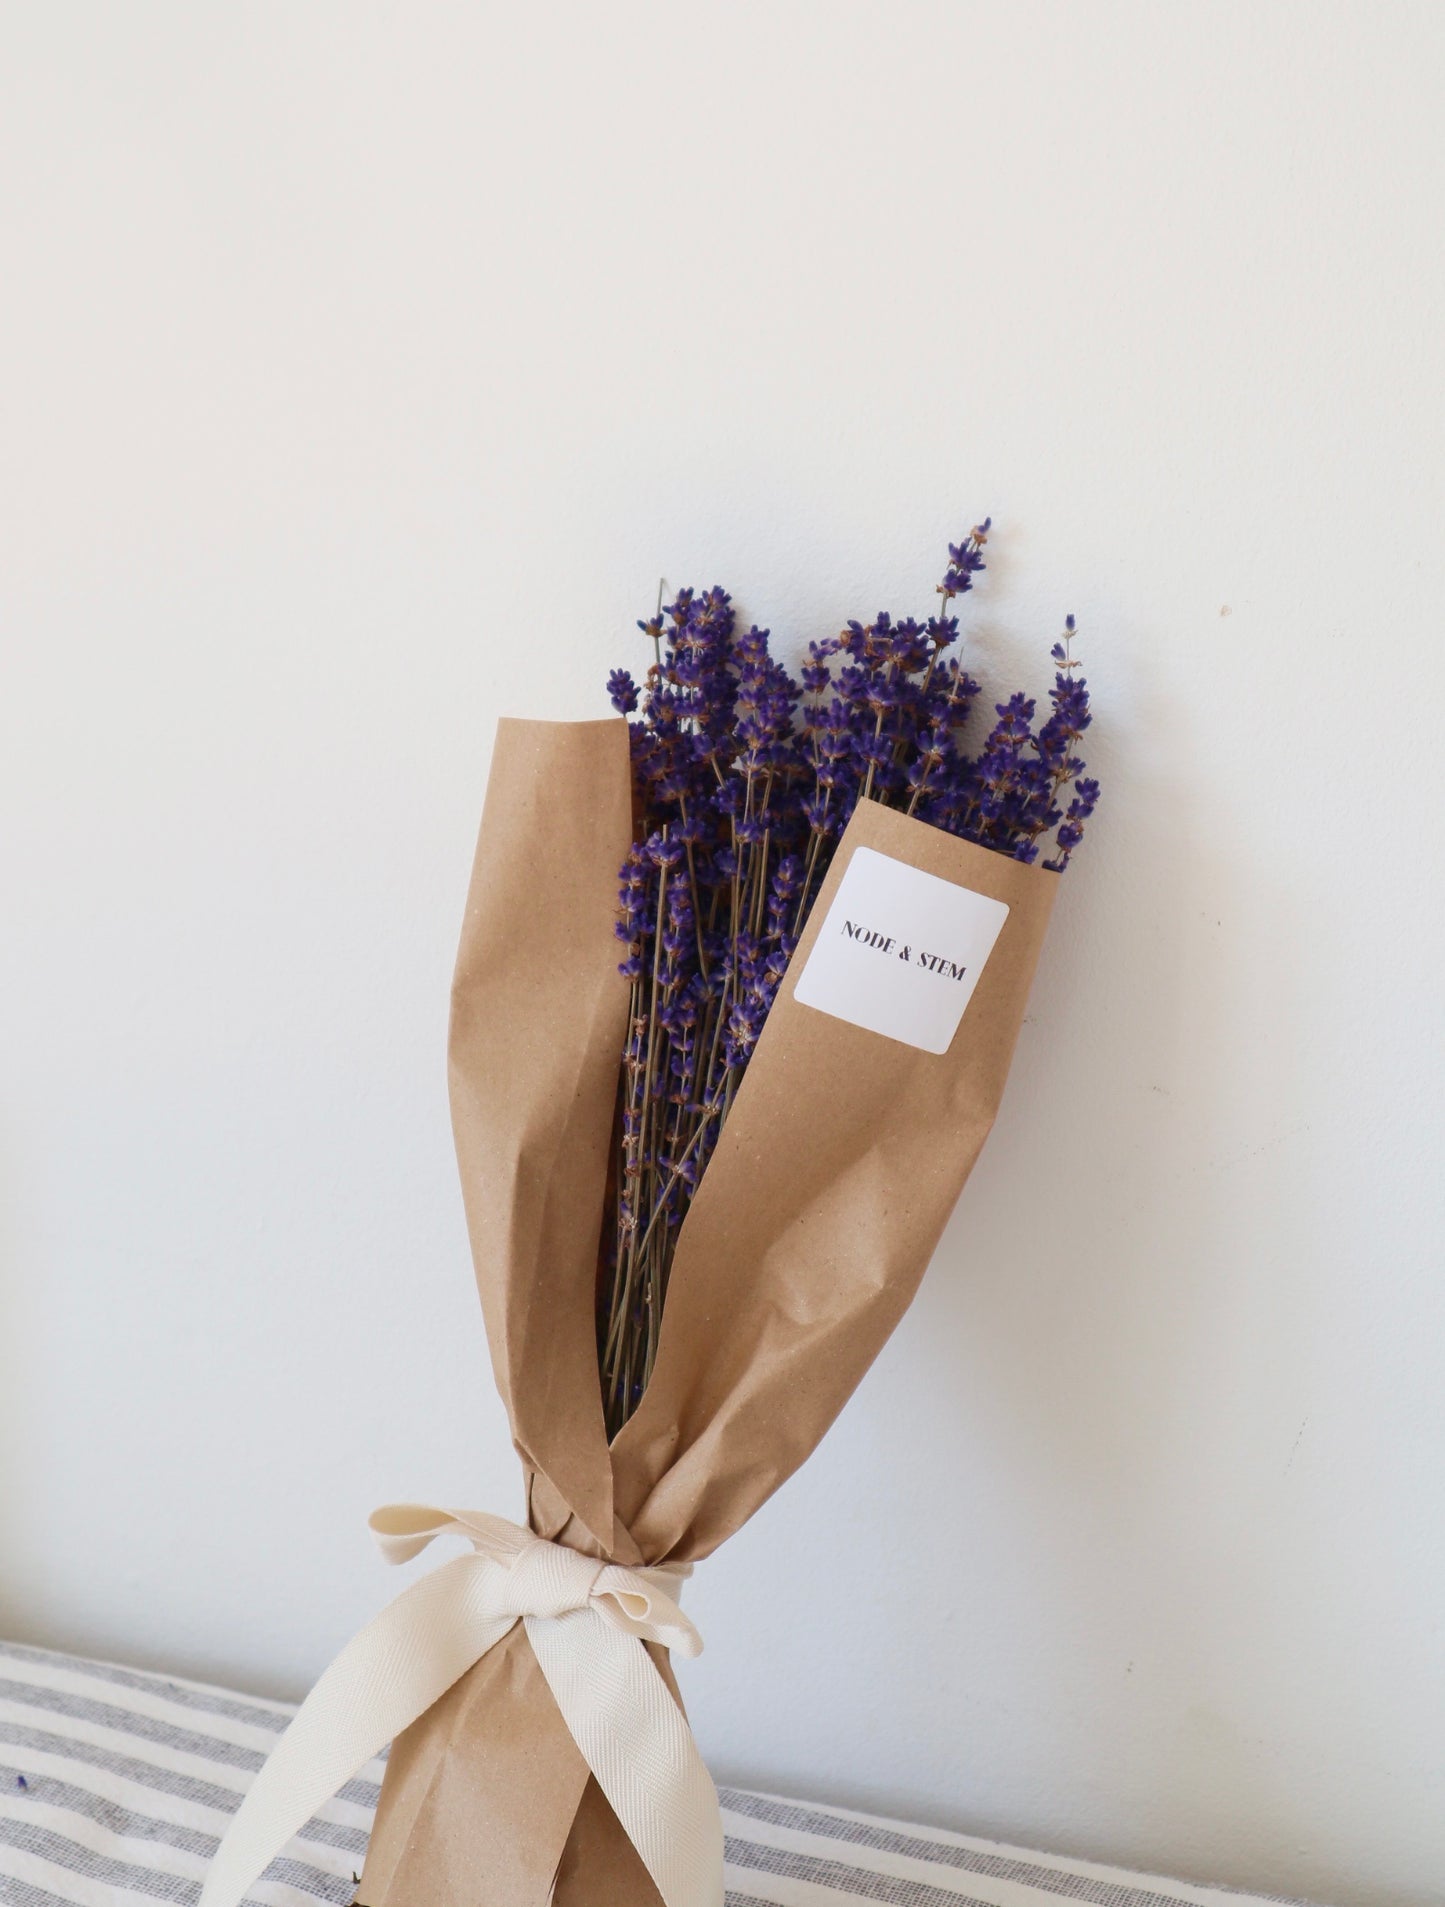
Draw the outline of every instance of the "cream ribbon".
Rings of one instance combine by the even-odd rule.
[[[691,1658],[701,1651],[701,1638],[675,1600],[690,1566],[628,1568],[598,1562],[496,1516],[401,1503],[375,1511],[369,1524],[388,1563],[406,1563],[444,1533],[462,1535],[473,1548],[412,1584],[342,1650],[310,1692],[242,1801],[210,1867],[198,1907],[236,1907],[276,1854],[362,1766],[431,1705],[520,1621],[568,1729],[668,1907],[723,1907],[723,1838],[717,1795],[685,1718],[643,1645],[652,1641]]]

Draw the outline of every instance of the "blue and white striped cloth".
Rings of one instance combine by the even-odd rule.
[[[148,1901],[195,1907],[203,1874],[229,1816],[291,1714],[288,1706],[172,1678],[0,1642],[0,1902],[6,1907],[144,1907]],[[905,1907],[1057,1907],[1061,1901],[1124,1907],[1258,1907],[1262,1897],[1157,1879],[739,1790],[723,1790],[729,1907],[858,1907],[862,1901]],[[383,1768],[379,1760],[360,1772],[273,1864],[250,1898],[262,1907],[344,1907],[353,1897]]]

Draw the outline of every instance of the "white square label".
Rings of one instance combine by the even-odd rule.
[[[1006,904],[861,845],[854,850],[795,988],[795,999],[807,1006],[934,1054],[946,1052],[1009,911]]]

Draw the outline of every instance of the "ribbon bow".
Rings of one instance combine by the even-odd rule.
[[[388,1563],[408,1562],[444,1533],[465,1536],[472,1548],[411,1585],[347,1645],[318,1680],[242,1801],[210,1867],[198,1907],[235,1907],[288,1840],[369,1760],[431,1705],[520,1621],[569,1731],[668,1907],[723,1907],[722,1828],[716,1792],[682,1712],[642,1644],[653,1641],[691,1658],[701,1652],[702,1638],[677,1604],[678,1591],[691,1566],[628,1568],[598,1562],[496,1516],[401,1503],[375,1511],[369,1525]]]

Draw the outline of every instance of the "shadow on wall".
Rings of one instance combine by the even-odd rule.
[[[982,1538],[1000,1528],[1018,1575],[1020,1626],[1002,1651],[1028,1664],[1023,1747],[1041,1755],[1033,1791],[1046,1818],[994,1818],[968,1826],[1087,1857],[1179,1871],[1181,1840],[1198,1847],[1193,1879],[1298,1891],[1301,1850],[1320,1845],[1322,1824],[1307,1765],[1293,1778],[1289,1754],[1301,1692],[1330,1665],[1300,1661],[1268,1576],[1280,1462],[1299,1424],[1280,1394],[1278,1368],[1301,1355],[1291,1269],[1317,1260],[1315,1203],[1270,1187],[1267,1154],[1286,1141],[1306,1030],[1280,977],[1293,973],[1301,920],[1278,876],[1221,856],[1184,824],[1173,791],[1130,788],[1136,867],[1090,971],[1092,1030],[1080,1025],[1058,959],[1080,922],[1046,948],[1034,1005],[1060,1044],[1036,1046],[1010,1087],[1028,1122],[1002,1120],[974,1202],[967,1193],[932,1278],[928,1326],[912,1342],[919,1384],[942,1400],[948,1446],[976,1445],[1009,1505],[973,1517]],[[1136,1842],[1126,1849],[1087,1830],[1137,1794]],[[1083,1756],[1093,1714],[1112,1753]],[[960,1392],[957,1346],[968,1338],[970,1394]],[[1250,1686],[1261,1662],[1280,1663],[1272,1688]],[[1131,931],[1148,939],[1126,959],[1111,952]],[[1266,971],[1239,957],[1239,946],[1272,954]],[[1242,1174],[1253,1233],[1234,1210]],[[1312,1884],[1327,1895],[1340,1876],[1327,1870]],[[1151,839],[1140,818],[1170,817]],[[1082,903],[1089,912],[1110,906],[1102,891]],[[1267,1043],[1248,1035],[1267,1021]]]

